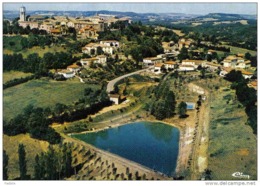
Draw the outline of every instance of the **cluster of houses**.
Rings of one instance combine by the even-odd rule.
[[[68,35],[68,28],[73,28],[77,31],[77,36],[81,38],[87,38],[98,39],[98,32],[103,32],[106,28],[110,28],[113,23],[120,22],[126,25],[131,24],[131,19],[128,17],[117,18],[116,16],[112,15],[108,15],[102,14],[89,17],[79,17],[57,16],[35,15],[30,16],[26,20],[26,8],[21,6],[20,11],[20,16],[19,25],[25,28],[29,25],[30,29],[36,28],[40,30],[44,30],[48,33],[55,35]]]
[[[94,55],[98,53],[98,49],[102,50],[103,52],[104,53],[112,55],[120,46],[119,42],[115,40],[107,40],[105,41],[100,41],[100,43],[90,43],[83,47],[82,49],[82,53],[85,53],[90,55]]]
[[[163,54],[165,55],[159,55],[155,57],[151,57],[145,58],[143,59],[143,63],[144,67],[154,67],[152,71],[158,74],[161,73],[166,70],[172,70],[174,69],[178,71],[194,71],[198,69],[200,67],[206,68],[213,72],[220,71],[220,76],[224,76],[223,77],[233,69],[240,70],[245,79],[250,78],[252,77],[254,73],[249,70],[251,66],[251,61],[244,59],[244,56],[241,54],[227,56],[221,63],[217,63],[216,61],[209,62],[205,60],[197,60],[189,59],[183,60],[180,62],[172,61],[168,61],[166,60],[167,54]]]
[[[58,72],[58,74],[63,75],[66,79],[74,77],[82,68],[88,68],[92,66],[90,65],[96,64],[100,64],[104,66],[107,64],[107,55],[113,55],[116,50],[120,48],[120,42],[115,40],[104,40],[97,43],[90,43],[86,45],[86,46],[82,48],[82,53],[88,54],[93,57],[85,58],[83,58],[79,61],[81,65],[81,66],[74,64],[67,67],[67,69],[63,69]],[[102,55],[98,55],[98,50],[102,51]]]

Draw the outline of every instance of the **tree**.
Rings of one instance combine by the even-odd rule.
[[[5,150],[3,150],[3,180],[8,180],[8,164],[9,158]]]
[[[97,55],[100,55],[104,53],[102,49],[102,47],[98,46],[96,50]]]
[[[182,61],[183,60],[188,58],[189,57],[188,54],[188,49],[186,47],[182,47],[182,48],[179,55],[178,54],[178,59]]]
[[[205,78],[206,70],[203,66],[200,71],[201,75],[200,77],[203,79]]]
[[[250,60],[252,56],[251,55],[248,51],[246,54],[245,52],[245,59]]]
[[[174,91],[168,91],[167,94],[165,102],[166,116],[168,118],[172,117],[174,114],[176,102],[175,100],[175,96],[173,92]]]
[[[20,178],[21,180],[25,180],[27,177],[27,170],[26,161],[26,157],[25,146],[23,144],[19,144],[18,150],[19,160],[19,164]]]
[[[36,180],[40,180],[44,178],[42,174],[43,171],[42,170],[43,168],[40,163],[40,159],[38,155],[38,153],[35,158],[34,171],[34,179]]]
[[[187,104],[186,103],[182,101],[179,105],[178,108],[178,112],[180,116],[178,117],[182,118],[186,117],[187,108]]]
[[[244,80],[243,76],[242,75],[241,71],[231,70],[233,71],[231,71],[227,74],[225,78],[229,81],[234,82],[240,82]]]
[[[203,175],[206,181],[207,180],[212,180],[212,171],[208,169],[205,169],[203,173]]]
[[[57,173],[56,169],[57,157],[55,156],[55,152],[52,146],[50,146],[49,145],[48,150],[45,157],[46,163],[46,178],[49,180],[53,180],[57,179]]]
[[[94,55],[96,51],[94,50],[96,49],[91,49],[90,51],[90,55]]]
[[[71,175],[72,169],[72,153],[71,148],[67,147],[67,146],[66,142],[63,146],[62,151],[63,155],[62,159],[63,157],[64,171],[64,175],[65,177],[69,177]]]

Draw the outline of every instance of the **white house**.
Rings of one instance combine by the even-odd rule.
[[[118,94],[109,94],[110,101],[114,102],[117,106],[120,102],[120,95]]]
[[[164,62],[164,64],[165,69],[168,69],[166,70],[170,69],[174,69],[176,67],[177,63],[178,62],[172,61],[168,61]]]
[[[192,65],[179,65],[179,69],[177,70],[182,71],[194,71],[195,69],[196,68]]]
[[[75,72],[68,70],[63,70],[57,73],[64,76],[63,77],[67,78],[65,79],[71,78],[75,76]]]
[[[104,65],[107,63],[107,56],[105,55],[99,55],[95,57],[98,59],[97,63]]]

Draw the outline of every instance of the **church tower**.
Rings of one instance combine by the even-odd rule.
[[[26,14],[25,16],[26,10],[24,6],[23,5],[20,9],[20,21],[26,21]]]

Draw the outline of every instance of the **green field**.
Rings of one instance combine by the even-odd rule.
[[[67,50],[63,47],[59,46],[55,46],[49,47],[47,46],[44,48],[37,46],[36,46],[29,49],[25,49],[21,51],[20,51],[16,53],[21,53],[25,59],[28,55],[34,53],[38,53],[40,57],[43,57],[44,54],[48,52],[52,53],[61,52],[66,52]],[[5,54],[14,54],[14,51],[9,49],[4,49],[3,52]]]
[[[222,88],[214,93],[211,105],[211,119],[209,129],[209,162],[208,169],[212,170],[212,175],[214,180],[235,180],[239,179],[231,176],[235,172],[241,172],[246,175],[250,175],[250,179],[253,180],[257,179],[257,154],[256,137],[253,132],[250,126],[246,125],[247,117],[244,110],[246,110],[241,105],[235,98],[235,92],[226,88]]]
[[[25,107],[30,104],[34,105],[38,107],[53,107],[56,103],[60,103],[68,105],[76,101],[83,96],[85,88],[89,87],[94,88],[98,88],[98,85],[92,85],[84,84],[80,83],[78,79],[73,79],[65,81],[60,82],[62,81],[47,80],[42,79],[38,80],[34,80],[3,90],[3,109],[4,119],[9,119],[13,117],[22,112]]]
[[[255,56],[257,53],[257,51],[250,50],[242,48],[232,46],[228,45],[224,45],[222,46],[229,47],[230,47],[231,51],[230,53],[232,54],[236,54],[240,53],[244,54],[248,52],[253,56]]]
[[[9,71],[7,72],[3,72],[3,77],[2,75],[3,79],[3,84],[4,84],[9,81],[15,79],[24,78],[32,75],[32,73],[26,73],[18,71]]]

